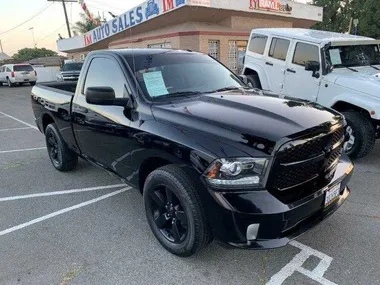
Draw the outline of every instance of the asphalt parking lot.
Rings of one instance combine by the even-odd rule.
[[[330,218],[286,247],[275,250],[261,251],[226,250],[213,243],[203,251],[193,257],[185,259],[174,256],[164,250],[155,239],[146,222],[141,194],[103,171],[80,159],[77,171],[62,174],[52,167],[45,149],[44,138],[35,128],[29,97],[31,86],[11,88],[0,86],[0,284],[149,284],[328,284],[380,284],[380,272],[379,268],[380,252],[379,242],[380,234],[380,146],[379,142],[368,157],[356,162],[356,169],[350,184],[352,192],[346,203]]]

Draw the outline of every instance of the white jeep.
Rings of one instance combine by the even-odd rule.
[[[369,38],[323,31],[291,28],[275,28],[273,29],[254,29],[251,34],[244,63],[243,74],[253,87],[269,90],[282,96],[293,97],[315,102],[334,109],[345,115],[348,124],[347,131],[349,137],[345,145],[345,150],[350,157],[357,158],[367,155],[374,145],[375,139],[379,137],[380,115],[380,60],[379,41]]]

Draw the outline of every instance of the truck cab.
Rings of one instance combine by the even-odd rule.
[[[350,158],[358,158],[366,156],[374,146],[375,140],[379,136],[380,114],[380,64],[379,41],[371,38],[329,32],[304,29],[278,28],[274,29],[254,29],[251,33],[246,54],[243,72],[251,86],[261,89],[269,90],[278,94],[283,97],[292,97],[314,102],[336,110],[344,114],[348,124],[345,149]]]

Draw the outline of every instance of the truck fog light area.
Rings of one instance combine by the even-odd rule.
[[[254,240],[258,239],[257,238],[260,224],[250,224],[247,229],[246,235],[247,241]]]

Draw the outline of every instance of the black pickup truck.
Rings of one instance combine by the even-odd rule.
[[[38,128],[45,134],[48,153],[54,167],[62,172],[74,169],[80,156],[114,174],[143,193],[146,217],[152,231],[158,240],[168,251],[181,256],[192,255],[214,239],[229,247],[260,249],[281,247],[314,226],[331,214],[346,200],[350,191],[347,186],[354,166],[342,151],[346,122],[340,114],[314,103],[273,98],[248,87],[243,80],[210,56],[190,51],[154,49],[93,51],[86,59],[78,82],[39,84],[32,89],[31,100]]]

